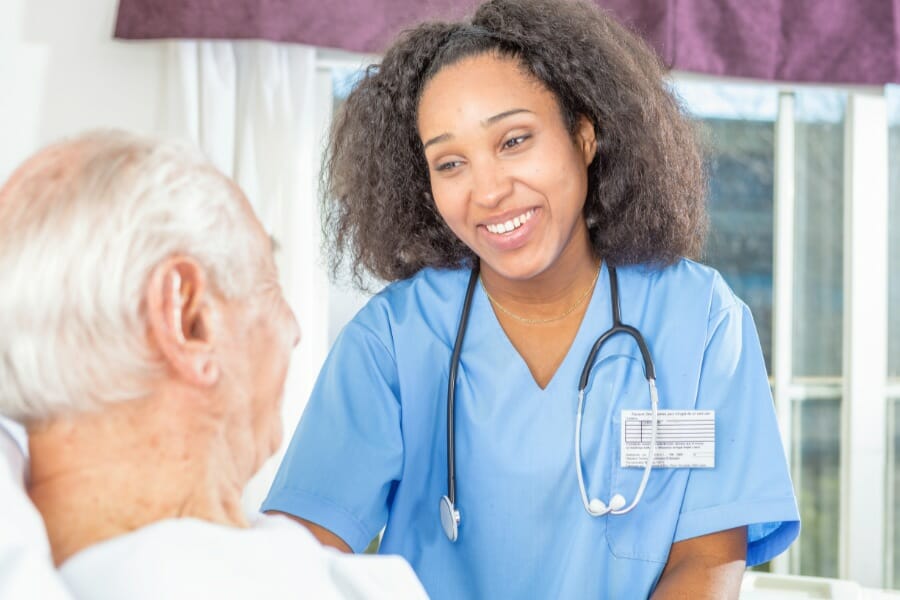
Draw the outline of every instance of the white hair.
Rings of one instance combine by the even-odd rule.
[[[0,413],[24,422],[39,421],[61,413],[84,411],[146,395],[140,384],[164,368],[148,343],[144,296],[151,269],[170,256],[182,253],[198,261],[206,270],[212,287],[229,299],[251,293],[266,245],[252,229],[251,213],[239,189],[213,167],[199,152],[181,143],[164,142],[115,131],[92,132],[48,148],[24,164],[0,192]]]

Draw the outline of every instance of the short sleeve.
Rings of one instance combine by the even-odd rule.
[[[403,462],[403,445],[396,364],[391,351],[371,329],[355,321],[347,326],[336,341],[325,363],[269,493],[262,506],[262,511],[278,511],[294,515],[316,523],[338,535],[356,552],[362,551],[386,523],[391,493],[400,476]]]
[[[785,550],[799,535],[799,515],[777,422],[758,335],[749,308],[736,299],[732,304],[713,313],[710,317],[699,381],[696,409],[715,411],[716,435],[715,468],[691,470],[674,539],[678,541],[741,526],[748,526],[747,566],[751,566],[768,561]]]

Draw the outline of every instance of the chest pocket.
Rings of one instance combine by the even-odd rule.
[[[649,410],[651,406],[649,390],[640,353],[637,349],[620,343],[602,353],[593,370],[586,400],[583,435],[593,428],[595,435],[582,443],[582,464],[586,467],[593,464],[587,485],[589,498],[598,498],[607,503],[614,494],[622,494],[628,507],[636,496],[643,474],[643,468],[622,468],[621,463],[621,419],[623,410]],[[650,474],[646,488],[637,506],[628,514],[599,517],[606,520],[606,537],[611,553],[618,558],[665,563],[671,546],[689,473],[688,469],[654,468]],[[660,388],[659,393],[660,409],[674,408]]]

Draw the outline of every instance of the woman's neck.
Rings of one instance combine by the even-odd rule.
[[[484,287],[493,301],[511,312],[524,318],[534,319],[551,318],[563,313],[590,292],[597,277],[600,262],[595,256],[585,227],[579,229],[551,266],[529,279],[514,279],[506,277],[482,261],[481,276]]]
[[[193,431],[171,421],[178,416],[150,403],[143,407],[124,405],[111,407],[96,415],[80,415],[29,429],[31,475],[27,491],[44,519],[54,558],[57,565],[84,548],[168,518],[191,517],[227,525],[247,526],[240,503],[244,483],[227,461],[228,454],[202,425]]]

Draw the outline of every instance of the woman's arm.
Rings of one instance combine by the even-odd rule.
[[[737,599],[745,567],[747,536],[746,527],[739,527],[677,542],[672,545],[668,560],[652,597],[653,600],[662,600],[688,598],[693,599]]]
[[[333,547],[345,553],[352,553],[350,546],[341,538],[329,530],[315,523],[287,513],[279,511],[268,511],[268,514],[276,514],[285,516],[297,522],[307,528],[322,545]]]

